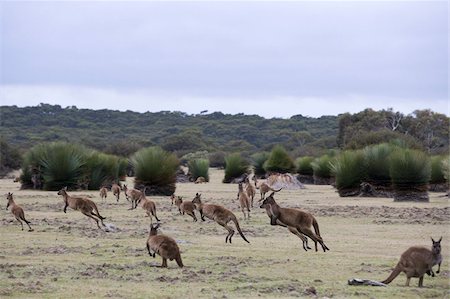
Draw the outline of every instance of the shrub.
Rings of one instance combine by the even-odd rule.
[[[210,168],[211,167],[224,168],[225,166],[225,153],[223,152],[214,152],[209,155]]]
[[[445,157],[443,156],[434,156],[432,157],[431,158],[431,172],[430,183],[433,184],[438,184],[445,183],[446,180],[445,175],[444,162],[443,164]]]
[[[450,156],[447,156],[443,159],[442,164],[443,175],[446,181],[449,182],[450,180]]]
[[[258,152],[260,153],[256,153],[251,156],[253,168],[254,170],[254,174],[258,176],[264,176],[266,172],[264,168],[264,164],[267,160],[269,156],[269,153],[265,152]]]
[[[431,174],[430,159],[426,154],[420,151],[408,149],[397,148],[392,153],[390,157],[390,175],[392,179],[393,186],[396,192],[395,197],[394,195],[395,200],[399,200],[428,201],[427,189]]]
[[[159,147],[149,147],[140,150],[133,155],[130,159],[135,171],[135,188],[140,189],[144,187],[149,187],[148,192],[151,194],[157,194],[170,195],[175,192],[176,173],[179,165],[179,161],[175,155],[167,152]]]
[[[264,164],[264,169],[266,172],[270,172],[287,173],[292,172],[295,168],[292,158],[291,158],[283,147],[277,144],[272,150],[267,160]]]
[[[0,176],[6,175],[9,171],[13,170],[21,168],[20,167],[22,158],[20,154],[18,149],[12,146],[2,137],[0,137]]]
[[[331,157],[327,155],[324,155],[320,157],[315,159],[311,163],[312,169],[313,167],[313,175],[318,177],[325,178],[330,178],[332,175],[331,170],[331,166],[330,162],[333,161]]]
[[[345,151],[340,154],[334,161],[330,163],[332,172],[335,177],[336,188],[338,189],[340,196],[355,196],[359,195],[360,191],[360,186],[365,176],[364,158],[364,154],[360,151]]]
[[[124,171],[123,159],[119,159],[119,157],[93,151],[86,160],[86,173],[88,188],[90,190],[97,190],[103,185],[107,185],[118,182],[122,173],[120,173]]]
[[[297,158],[295,162],[296,166],[296,172],[302,175],[308,175],[312,176],[313,174],[313,168],[311,164],[314,159],[313,157],[309,156],[304,156],[306,157],[301,157]]]
[[[223,182],[226,183],[230,183],[232,180],[241,176],[244,174],[249,173],[249,163],[244,159],[242,157],[239,153],[229,154],[225,159],[225,176]]]
[[[189,173],[190,173],[194,181],[199,177],[204,177],[207,182],[209,182],[209,160],[207,159],[195,159],[190,161],[189,161],[188,165],[189,169]]]
[[[367,172],[367,177],[366,179],[368,183],[380,186],[391,186],[390,167],[390,162],[389,157],[395,147],[386,143],[381,144],[367,147],[363,149],[364,157],[364,164],[366,168]]]

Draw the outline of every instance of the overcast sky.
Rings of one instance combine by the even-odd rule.
[[[30,106],[45,103],[96,109],[132,110],[137,112],[169,110],[196,113],[205,110],[232,113],[258,114],[265,117],[288,117],[299,114],[315,117],[360,111],[365,108],[384,109],[391,107],[404,113],[426,108],[449,115],[448,90],[448,1],[399,1],[253,2],[148,2],[77,1],[67,2],[41,2],[1,1],[0,5],[1,47],[1,66],[0,99],[2,105]]]

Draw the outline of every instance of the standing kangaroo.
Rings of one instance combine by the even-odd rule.
[[[119,202],[120,195],[121,189],[120,185],[113,183],[115,184],[112,184],[111,190],[113,194],[116,198],[116,201]]]
[[[297,236],[302,240],[303,248],[306,252],[308,249],[312,249],[308,246],[308,241],[306,236],[301,233],[294,227],[288,226],[283,223],[278,219],[276,221],[277,225],[284,226],[282,227],[287,227],[289,231],[293,234]],[[270,219],[271,217],[272,219],[272,210],[270,205],[268,204],[264,204],[264,203],[259,207],[264,208],[265,208],[266,212]]]
[[[58,195],[62,195],[65,205],[63,210],[65,214],[68,206],[75,210],[80,210],[81,213],[90,218],[95,220],[97,224],[98,228],[101,228],[99,224],[99,220],[104,227],[105,225],[102,220],[107,219],[100,215],[98,209],[96,205],[93,201],[86,198],[78,197],[72,197],[68,195],[67,191],[67,187],[65,187],[57,192]]]
[[[22,207],[16,204],[13,198],[13,193],[8,192],[7,197],[8,202],[6,207],[6,211],[10,205],[11,207],[11,212],[19,223],[21,224],[22,230],[23,232],[23,225],[22,221],[23,221],[28,225],[30,233],[33,230],[30,225],[30,223],[32,223],[25,219],[25,216],[24,211]]]
[[[261,198],[260,201],[263,200],[264,200],[265,196],[266,193],[270,191],[277,192],[281,191],[282,189],[283,188],[277,189],[279,190],[274,189],[267,184],[268,183],[262,182],[258,187],[257,180],[256,176],[253,176],[253,178],[255,186],[256,189],[260,190],[260,194]]]
[[[432,268],[435,265],[439,265],[438,268],[437,273],[439,273],[442,260],[441,249],[441,244],[442,236],[437,242],[432,239],[432,249],[416,246],[411,247],[402,254],[399,261],[390,276],[381,283],[388,284],[398,276],[402,271],[407,275],[406,286],[409,286],[411,276],[412,277],[419,277],[418,287],[423,287],[423,279],[425,273],[434,276]]]
[[[135,189],[128,189],[126,184],[125,186],[124,184],[124,190],[126,197],[127,200],[131,201],[132,205],[132,207],[127,210],[129,210],[136,209],[137,207],[138,200],[140,199],[143,194],[143,192]]]
[[[103,186],[100,190],[100,196],[102,200],[103,200],[107,198],[107,188]]]
[[[256,189],[250,182],[249,178],[247,176],[244,181],[245,183],[245,190],[249,199],[250,199],[251,205],[251,207],[253,207],[254,197],[256,193]]]
[[[149,254],[151,256],[154,258],[156,253],[162,257],[162,263],[161,267],[167,267],[167,259],[171,260],[175,260],[180,268],[184,267],[181,257],[179,248],[175,240],[169,236],[163,235],[157,235],[157,229],[159,228],[159,224],[150,226],[150,231],[146,246]]]
[[[300,233],[305,235],[313,240],[315,244],[315,250],[318,251],[317,243],[320,243],[324,252],[330,249],[324,244],[324,240],[320,237],[319,226],[316,220],[313,215],[304,211],[298,209],[290,208],[282,208],[275,202],[274,197],[274,191],[262,202],[261,208],[265,208],[265,204],[270,207],[270,211],[271,225],[278,225],[277,220],[289,227],[293,227]],[[303,241],[304,248],[308,246],[305,241]],[[315,233],[310,229],[313,225]]]
[[[228,230],[228,233],[225,241],[231,243],[231,239],[235,232],[233,228],[227,224],[231,221],[233,221],[241,237],[248,243],[250,243],[245,237],[242,232],[239,225],[238,221],[235,215],[229,210],[220,205],[208,204],[203,204],[201,201],[201,194],[197,193],[192,202],[196,205],[196,208],[200,213],[202,221],[205,221],[204,216],[216,222],[223,227]]]
[[[250,200],[247,194],[244,190],[243,187],[243,183],[239,183],[238,188],[237,200],[239,201],[240,205],[240,207],[244,215],[244,219],[246,219],[250,218]],[[247,214],[246,216],[245,210],[247,210]]]

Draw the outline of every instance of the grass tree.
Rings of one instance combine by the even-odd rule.
[[[394,201],[429,201],[428,193],[427,193],[431,172],[430,159],[426,154],[420,151],[411,149],[397,148],[392,153],[390,156],[390,174],[394,191]]]
[[[345,151],[340,154],[333,162],[330,162],[331,166],[331,171],[335,178],[335,182],[338,192],[341,197],[353,196],[357,196],[360,194],[361,184],[365,178],[366,174],[364,163],[364,155],[362,151]]]
[[[147,187],[147,194],[155,194],[170,195],[174,193],[176,188],[176,174],[179,164],[178,158],[173,154],[165,151],[159,147],[150,147],[139,150],[130,159],[135,171],[135,189],[142,189]]]
[[[264,171],[268,172],[289,173],[295,170],[295,166],[293,160],[289,155],[282,145],[278,145],[273,148],[264,164]]]
[[[207,159],[198,158],[196,159],[190,160],[188,163],[189,172],[191,176],[194,181],[199,177],[204,177],[207,182],[209,182],[209,160]]]
[[[299,181],[303,183],[312,184],[314,183],[313,174],[314,173],[313,168],[311,164],[314,160],[314,157],[308,156],[303,156],[305,157],[300,157],[295,160],[296,171],[299,175],[298,176]]]
[[[441,155],[431,156],[431,166],[430,187],[430,191],[443,192],[447,191],[448,189],[448,179],[446,179],[445,174],[445,164],[444,162],[446,157]]]
[[[225,176],[223,180],[224,183],[230,183],[235,179],[240,177],[245,174],[249,173],[250,166],[248,162],[238,153],[234,153],[225,157]]]
[[[256,153],[251,156],[253,168],[254,170],[254,174],[259,177],[263,177],[264,176],[266,172],[264,168],[264,164],[267,160],[269,156],[269,153],[265,152],[260,152]]]
[[[311,163],[313,170],[314,184],[319,185],[324,185],[331,184],[333,180],[333,178],[331,170],[331,162],[335,159],[328,155],[324,155],[320,157],[315,159]]]
[[[88,187],[89,190],[98,190],[101,186],[106,185],[110,185],[113,183],[118,183],[120,179],[125,175],[126,165],[126,161],[116,156],[93,151],[88,157],[86,161],[85,173],[86,175]]]

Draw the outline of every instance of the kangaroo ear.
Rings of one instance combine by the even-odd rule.
[[[431,237],[430,237],[433,243],[435,243],[434,239]]]
[[[269,197],[273,197],[275,193],[276,192],[272,192]]]

